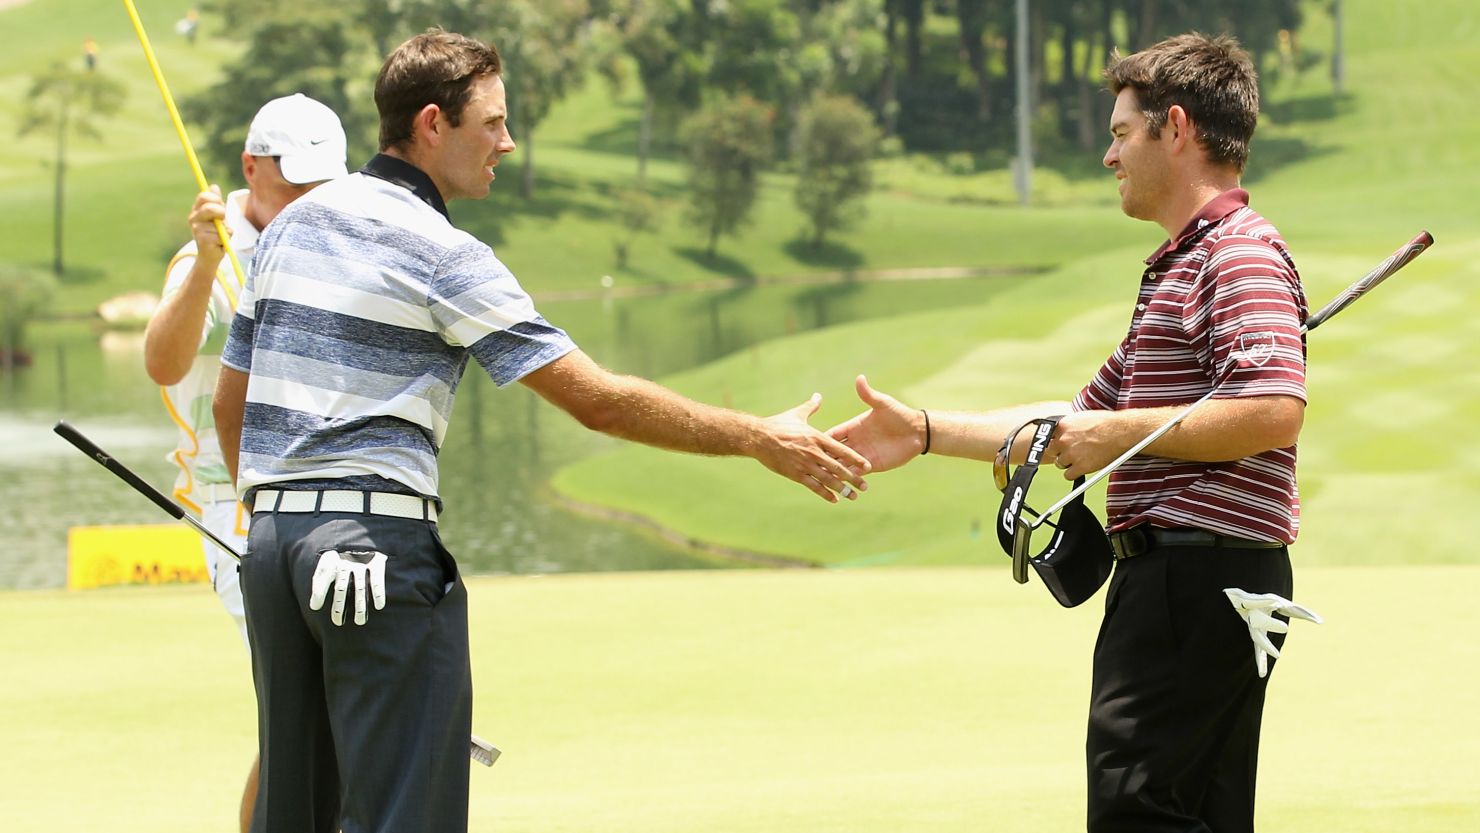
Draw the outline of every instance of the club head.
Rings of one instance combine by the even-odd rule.
[[[1021,584],[1026,584],[1028,580],[1029,555],[1031,527],[1020,515],[1016,520],[1012,545],[1012,575],[1015,582]]]
[[[500,750],[484,740],[475,735],[471,736],[470,759],[491,768],[501,754]]]

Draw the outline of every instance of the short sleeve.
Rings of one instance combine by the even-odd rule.
[[[1301,327],[1308,310],[1297,272],[1280,250],[1266,240],[1236,235],[1214,243],[1186,312],[1190,332],[1200,332],[1199,351],[1206,358],[1220,398],[1285,395],[1305,400],[1305,345]]]
[[[232,317],[230,331],[222,353],[222,364],[244,373],[250,373],[255,332],[255,296],[253,284],[254,276],[250,275],[238,301],[237,313]]]
[[[475,241],[455,248],[440,262],[431,282],[428,303],[438,332],[447,343],[466,348],[499,387],[510,384],[574,350],[576,346],[564,331],[550,324],[536,310],[532,301],[509,270],[486,245]]]

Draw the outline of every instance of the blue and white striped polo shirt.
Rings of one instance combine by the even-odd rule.
[[[458,384],[470,354],[500,387],[515,381],[576,349],[567,334],[544,320],[510,271],[485,244],[451,225],[440,195],[426,174],[403,161],[381,154],[359,172],[321,186],[290,204],[269,226],[258,242],[251,274],[223,353],[223,364],[249,374],[237,482],[241,494],[270,483],[279,488],[355,488],[438,496],[437,454],[446,433]]]

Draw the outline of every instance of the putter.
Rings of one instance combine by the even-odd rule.
[[[1301,328],[1301,333],[1308,333],[1346,308],[1416,258],[1435,243],[1432,236],[1428,231],[1423,231],[1308,318]],[[1051,506],[1032,521],[1027,523],[1028,528],[1036,530],[1051,516],[1176,426],[1214,395],[1214,389],[1176,414],[1150,434]]]
[[[115,458],[104,451],[66,421],[58,421],[54,427],[54,432],[131,486],[177,520],[183,521],[240,563],[241,555],[230,545],[214,534],[176,503],[149,484]],[[473,734],[470,743],[470,759],[490,768],[501,754],[500,749]]]

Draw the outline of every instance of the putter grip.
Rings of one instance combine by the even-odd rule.
[[[147,497],[175,519],[180,520],[185,514],[183,509],[93,443],[65,421],[58,421],[54,428],[54,432],[133,487],[137,491]]]

